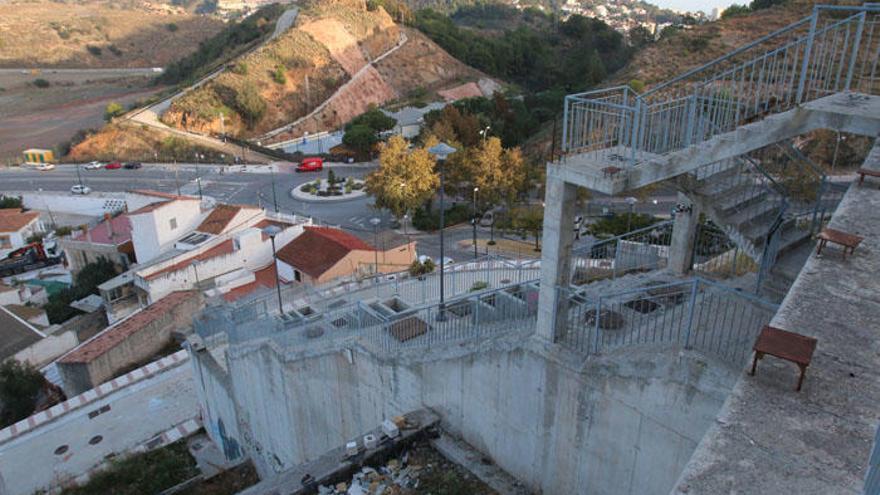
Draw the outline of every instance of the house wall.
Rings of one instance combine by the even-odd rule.
[[[243,268],[253,271],[266,266],[272,261],[272,249],[270,239],[263,239],[259,229],[249,228],[235,234],[233,238],[237,248],[230,254],[203,260],[196,269],[191,265],[149,280],[142,276],[135,277],[137,285],[149,294],[149,301],[155,301],[176,290],[192,289],[195,285],[197,269],[199,281],[203,282],[218,276]],[[276,236],[276,244],[279,248],[292,240],[303,232],[301,224],[287,228]],[[185,253],[176,258],[150,268],[150,272],[154,273],[163,267],[173,265],[211,247],[206,247]]]
[[[0,257],[5,257],[11,252],[25,245],[27,239],[35,233],[43,231],[43,227],[38,218],[35,219],[19,230],[11,232],[0,232],[0,236],[7,236],[9,239],[10,247],[0,249]]]
[[[117,268],[121,271],[127,270],[129,265],[128,257],[123,253],[119,252],[116,246],[105,244],[98,244],[64,239],[58,243],[64,250],[69,269],[73,275],[77,274],[86,264],[95,262],[102,258],[112,261]]]
[[[171,339],[172,332],[185,330],[191,326],[193,316],[205,305],[199,295],[194,294],[158,318],[128,336],[121,342],[86,363],[75,362],[71,363],[59,362],[57,366],[62,378],[64,391],[69,396],[79,394],[115,377],[119,371],[150,358],[166,345]],[[113,328],[106,330],[112,332]]]
[[[76,332],[72,331],[66,331],[49,335],[15,354],[13,358],[19,361],[28,363],[38,368],[43,366],[75,347],[79,342]]]
[[[145,263],[155,258],[176,241],[193,230],[200,223],[204,216],[198,200],[177,200],[145,213],[129,215],[132,226],[132,240],[134,245],[135,253],[139,263]],[[176,222],[176,227],[172,229],[171,222],[172,218]]]
[[[22,304],[21,296],[18,289],[14,289],[0,292],[0,306],[4,306],[10,304]]]

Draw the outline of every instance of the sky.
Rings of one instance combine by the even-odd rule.
[[[749,0],[740,0],[739,2],[730,0],[647,0],[651,3],[660,7],[679,10],[694,11],[701,10],[710,14],[713,8],[718,7],[722,10],[734,3],[749,4]]]

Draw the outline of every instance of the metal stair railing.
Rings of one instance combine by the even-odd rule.
[[[856,90],[872,94],[880,93],[878,66],[880,55],[880,4],[865,4],[861,6],[815,6],[812,15],[761,38],[709,63],[689,71],[640,95],[624,86],[566,96],[564,106],[563,151],[567,154],[587,154],[588,158],[612,165],[631,167],[648,162],[663,154],[683,149],[762,118],[767,115],[787,111],[802,103],[842,91]]]

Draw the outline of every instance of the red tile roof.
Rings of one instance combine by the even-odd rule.
[[[242,206],[240,205],[218,204],[211,212],[208,216],[195,230],[200,232],[218,235],[222,233],[228,226],[238,213],[245,209],[251,210],[255,212],[260,210],[254,207]]]
[[[172,199],[167,201],[162,201],[146,205],[140,208],[129,213],[129,215],[134,215],[146,213],[153,211],[159,208],[168,204],[172,203]]]
[[[60,363],[88,363],[112,349],[129,337],[165,315],[179,305],[196,296],[195,291],[177,291],[166,296],[128,318],[105,330],[92,339],[84,343],[57,361]]]
[[[17,232],[39,217],[39,213],[34,211],[29,211],[25,212],[18,208],[7,208],[3,209],[0,209],[0,232]]]
[[[141,189],[131,190],[128,192],[132,193],[147,196],[162,198],[170,200],[199,200],[199,198],[195,196],[183,195],[177,195],[158,191]]]
[[[109,220],[109,226],[107,220],[100,223],[89,230],[88,235],[81,231],[72,238],[76,241],[89,242],[99,244],[108,244],[118,246],[131,240],[131,233],[132,227],[128,217],[125,215],[119,215]]]
[[[313,277],[318,277],[333,266],[351,252],[355,250],[374,251],[373,247],[355,236],[339,229],[309,226],[305,228],[304,232],[277,252],[278,259]]]
[[[229,302],[234,301],[255,291],[264,288],[270,288],[275,287],[276,281],[274,264],[269,265],[254,272],[255,281],[242,285],[231,290],[223,295],[224,299]]]
[[[189,266],[195,261],[201,261],[229,254],[234,251],[234,244],[232,239],[228,239],[207,250],[168,266],[157,271],[149,274],[144,277],[147,280],[152,280],[165,274],[181,270]]]

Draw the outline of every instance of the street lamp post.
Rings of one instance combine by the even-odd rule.
[[[202,188],[200,180],[200,176],[195,179],[197,180],[198,190],[200,200],[203,199],[203,195]]]
[[[445,162],[448,156],[456,151],[456,149],[443,142],[442,142],[428,149],[428,152],[436,156],[440,174],[440,264],[440,302],[437,317],[437,321],[445,321],[445,295],[444,272],[445,261],[444,244],[445,210]]]
[[[479,188],[477,187],[473,187],[473,216],[472,220],[473,228],[473,235],[474,257],[475,259],[478,258],[477,235],[477,195]]]
[[[274,225],[269,225],[262,231],[270,237],[272,249],[273,260],[275,279],[278,301],[279,315],[283,315],[283,309],[280,285],[280,280],[278,270],[278,262],[275,242],[275,238],[281,230],[280,228]]]
[[[378,227],[381,221],[378,217],[374,217],[370,219],[370,223],[373,225],[374,235],[374,275],[378,275],[379,268],[378,259]]]
[[[634,197],[627,197],[625,201],[629,204],[630,208],[628,217],[627,228],[627,232],[629,232],[633,229],[631,229],[632,218],[634,214],[634,209],[637,202],[638,204],[638,199]]]
[[[485,140],[489,133],[490,127],[491,126],[486,126],[485,128],[480,130],[479,132],[482,141],[486,141]]]

